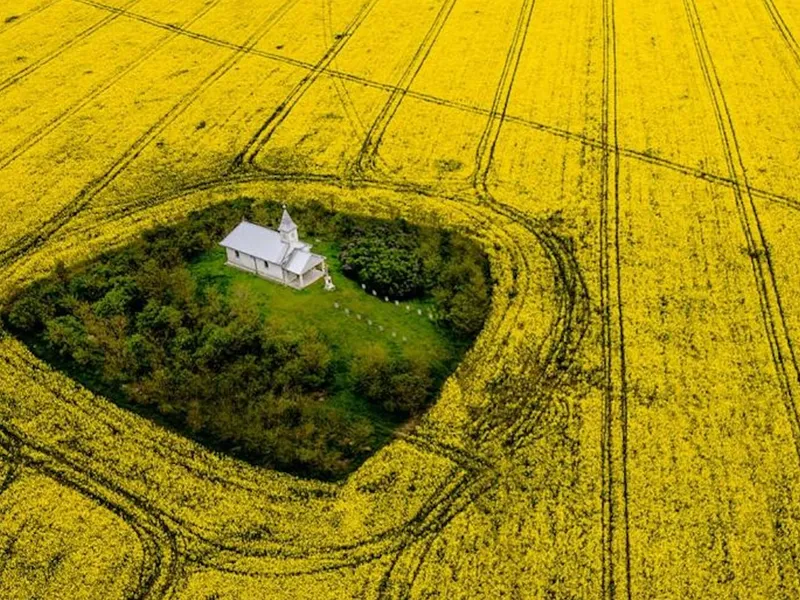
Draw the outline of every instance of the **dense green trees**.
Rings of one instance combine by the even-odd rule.
[[[391,223],[367,225],[345,244],[340,255],[343,270],[345,274],[367,285],[370,290],[375,290],[379,295],[402,299],[417,297],[425,292],[425,284],[422,260],[417,249],[416,236],[402,225]]]
[[[356,391],[371,402],[380,405],[384,410],[411,415],[421,412],[427,405],[433,386],[433,381],[429,367],[417,361],[390,357],[383,347],[374,344],[355,357],[351,371]]]
[[[402,299],[432,296],[442,319],[455,333],[464,337],[474,336],[480,329],[490,306],[489,284],[486,259],[478,247],[462,236],[440,230],[415,228],[402,221],[381,222],[377,221],[364,221],[344,246],[340,256],[345,273],[383,296]]]
[[[474,337],[480,330],[490,307],[490,277],[486,256],[478,245],[458,233],[435,228],[414,226],[400,219],[388,221],[334,213],[316,202],[307,206],[292,209],[293,216],[315,235],[322,235],[342,240],[341,259],[343,272],[379,295],[397,299],[430,297],[434,299],[439,317],[453,333],[466,339]],[[279,205],[265,205],[253,211],[267,222],[276,222],[280,213]]]
[[[180,225],[156,228],[123,249],[104,254],[88,264],[67,269],[61,264],[51,276],[28,287],[2,309],[8,327],[26,339],[35,351],[63,367],[89,387],[190,434],[205,443],[257,463],[319,477],[339,477],[371,451],[375,432],[368,418],[342,414],[324,401],[333,384],[335,360],[328,341],[312,325],[300,333],[284,330],[280,323],[268,322],[247,289],[234,287],[226,292],[193,279],[186,264],[211,247],[239,220],[281,210],[277,204],[253,205],[252,200],[242,199],[193,214]],[[353,277],[391,297],[432,296],[445,323],[462,339],[476,333],[482,324],[490,301],[485,257],[472,243],[457,235],[413,227],[401,221],[382,222],[331,213],[317,204],[294,212],[303,225],[343,240],[342,258]],[[442,377],[427,364],[390,355],[377,345],[345,364],[352,390],[385,412],[401,415],[418,414],[428,405]]]

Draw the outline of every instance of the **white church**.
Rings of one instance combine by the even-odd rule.
[[[256,274],[266,279],[298,289],[303,289],[321,278],[326,278],[326,288],[333,288],[327,273],[326,257],[310,252],[311,245],[299,240],[297,227],[284,206],[281,222],[277,231],[242,220],[219,244],[226,248],[228,265]]]

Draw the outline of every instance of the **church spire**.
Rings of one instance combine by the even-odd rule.
[[[288,233],[297,229],[296,225],[293,221],[286,208],[285,203],[283,206],[283,212],[281,222],[279,228],[279,232],[284,233]]]
[[[283,206],[283,212],[280,225],[278,230],[283,241],[289,243],[298,242],[297,226],[293,221],[286,208],[285,203]]]

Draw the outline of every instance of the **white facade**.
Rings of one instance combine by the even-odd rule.
[[[227,259],[226,264],[258,275],[264,278],[300,289],[304,288],[324,276],[327,271],[324,257],[310,252],[311,246],[299,240],[296,226],[285,209],[278,232],[243,220],[220,244],[226,248]]]
[[[258,259],[246,253],[229,248],[226,248],[227,256],[227,262],[232,265],[273,279],[283,279],[283,271],[282,266],[262,259]]]

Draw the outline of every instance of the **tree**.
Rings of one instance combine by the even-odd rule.
[[[46,322],[44,338],[51,350],[63,358],[73,358],[79,365],[86,366],[99,360],[97,348],[90,343],[83,323],[76,317],[71,314],[50,319]]]
[[[322,391],[332,378],[332,354],[329,346],[316,330],[309,330],[304,335],[298,348],[298,357],[289,363],[294,363],[297,370],[295,379],[301,388],[307,392]]]
[[[129,287],[121,286],[115,286],[109,291],[97,302],[93,306],[94,313],[98,316],[108,318],[117,315],[124,315],[128,312],[128,308],[134,297],[133,292]]]
[[[382,405],[387,398],[386,394],[391,374],[388,353],[382,345],[372,344],[354,356],[351,366],[351,376],[353,380],[355,389],[362,397],[375,404]]]
[[[475,335],[481,330],[490,306],[490,301],[486,287],[471,280],[460,290],[454,294],[450,300],[446,315],[446,320],[456,332],[465,337]]]
[[[408,298],[420,295],[424,289],[424,280],[421,259],[417,252],[414,236],[405,231],[402,222],[398,221],[390,224],[372,228],[370,231],[357,235],[345,246],[340,254],[343,272],[381,294],[397,298]]]
[[[398,361],[392,367],[392,374],[389,381],[390,393],[384,403],[384,408],[392,412],[397,412],[405,414],[415,414],[421,412],[425,407],[431,396],[432,380],[428,367],[423,362],[407,360],[402,362]]]
[[[383,347],[374,345],[354,358],[351,370],[351,375],[355,382],[355,390],[369,401],[380,406],[389,412],[405,414],[413,414],[421,411],[430,398],[433,383],[429,368],[421,361],[414,359],[391,359]]]
[[[180,327],[183,319],[183,313],[173,306],[161,304],[158,299],[150,299],[141,312],[135,316],[135,330],[152,339],[158,340],[164,343],[173,336]]]
[[[43,327],[44,322],[54,317],[55,313],[53,305],[45,301],[42,295],[35,290],[21,295],[12,304],[7,316],[8,323],[13,328],[19,331],[30,333],[36,333]]]

